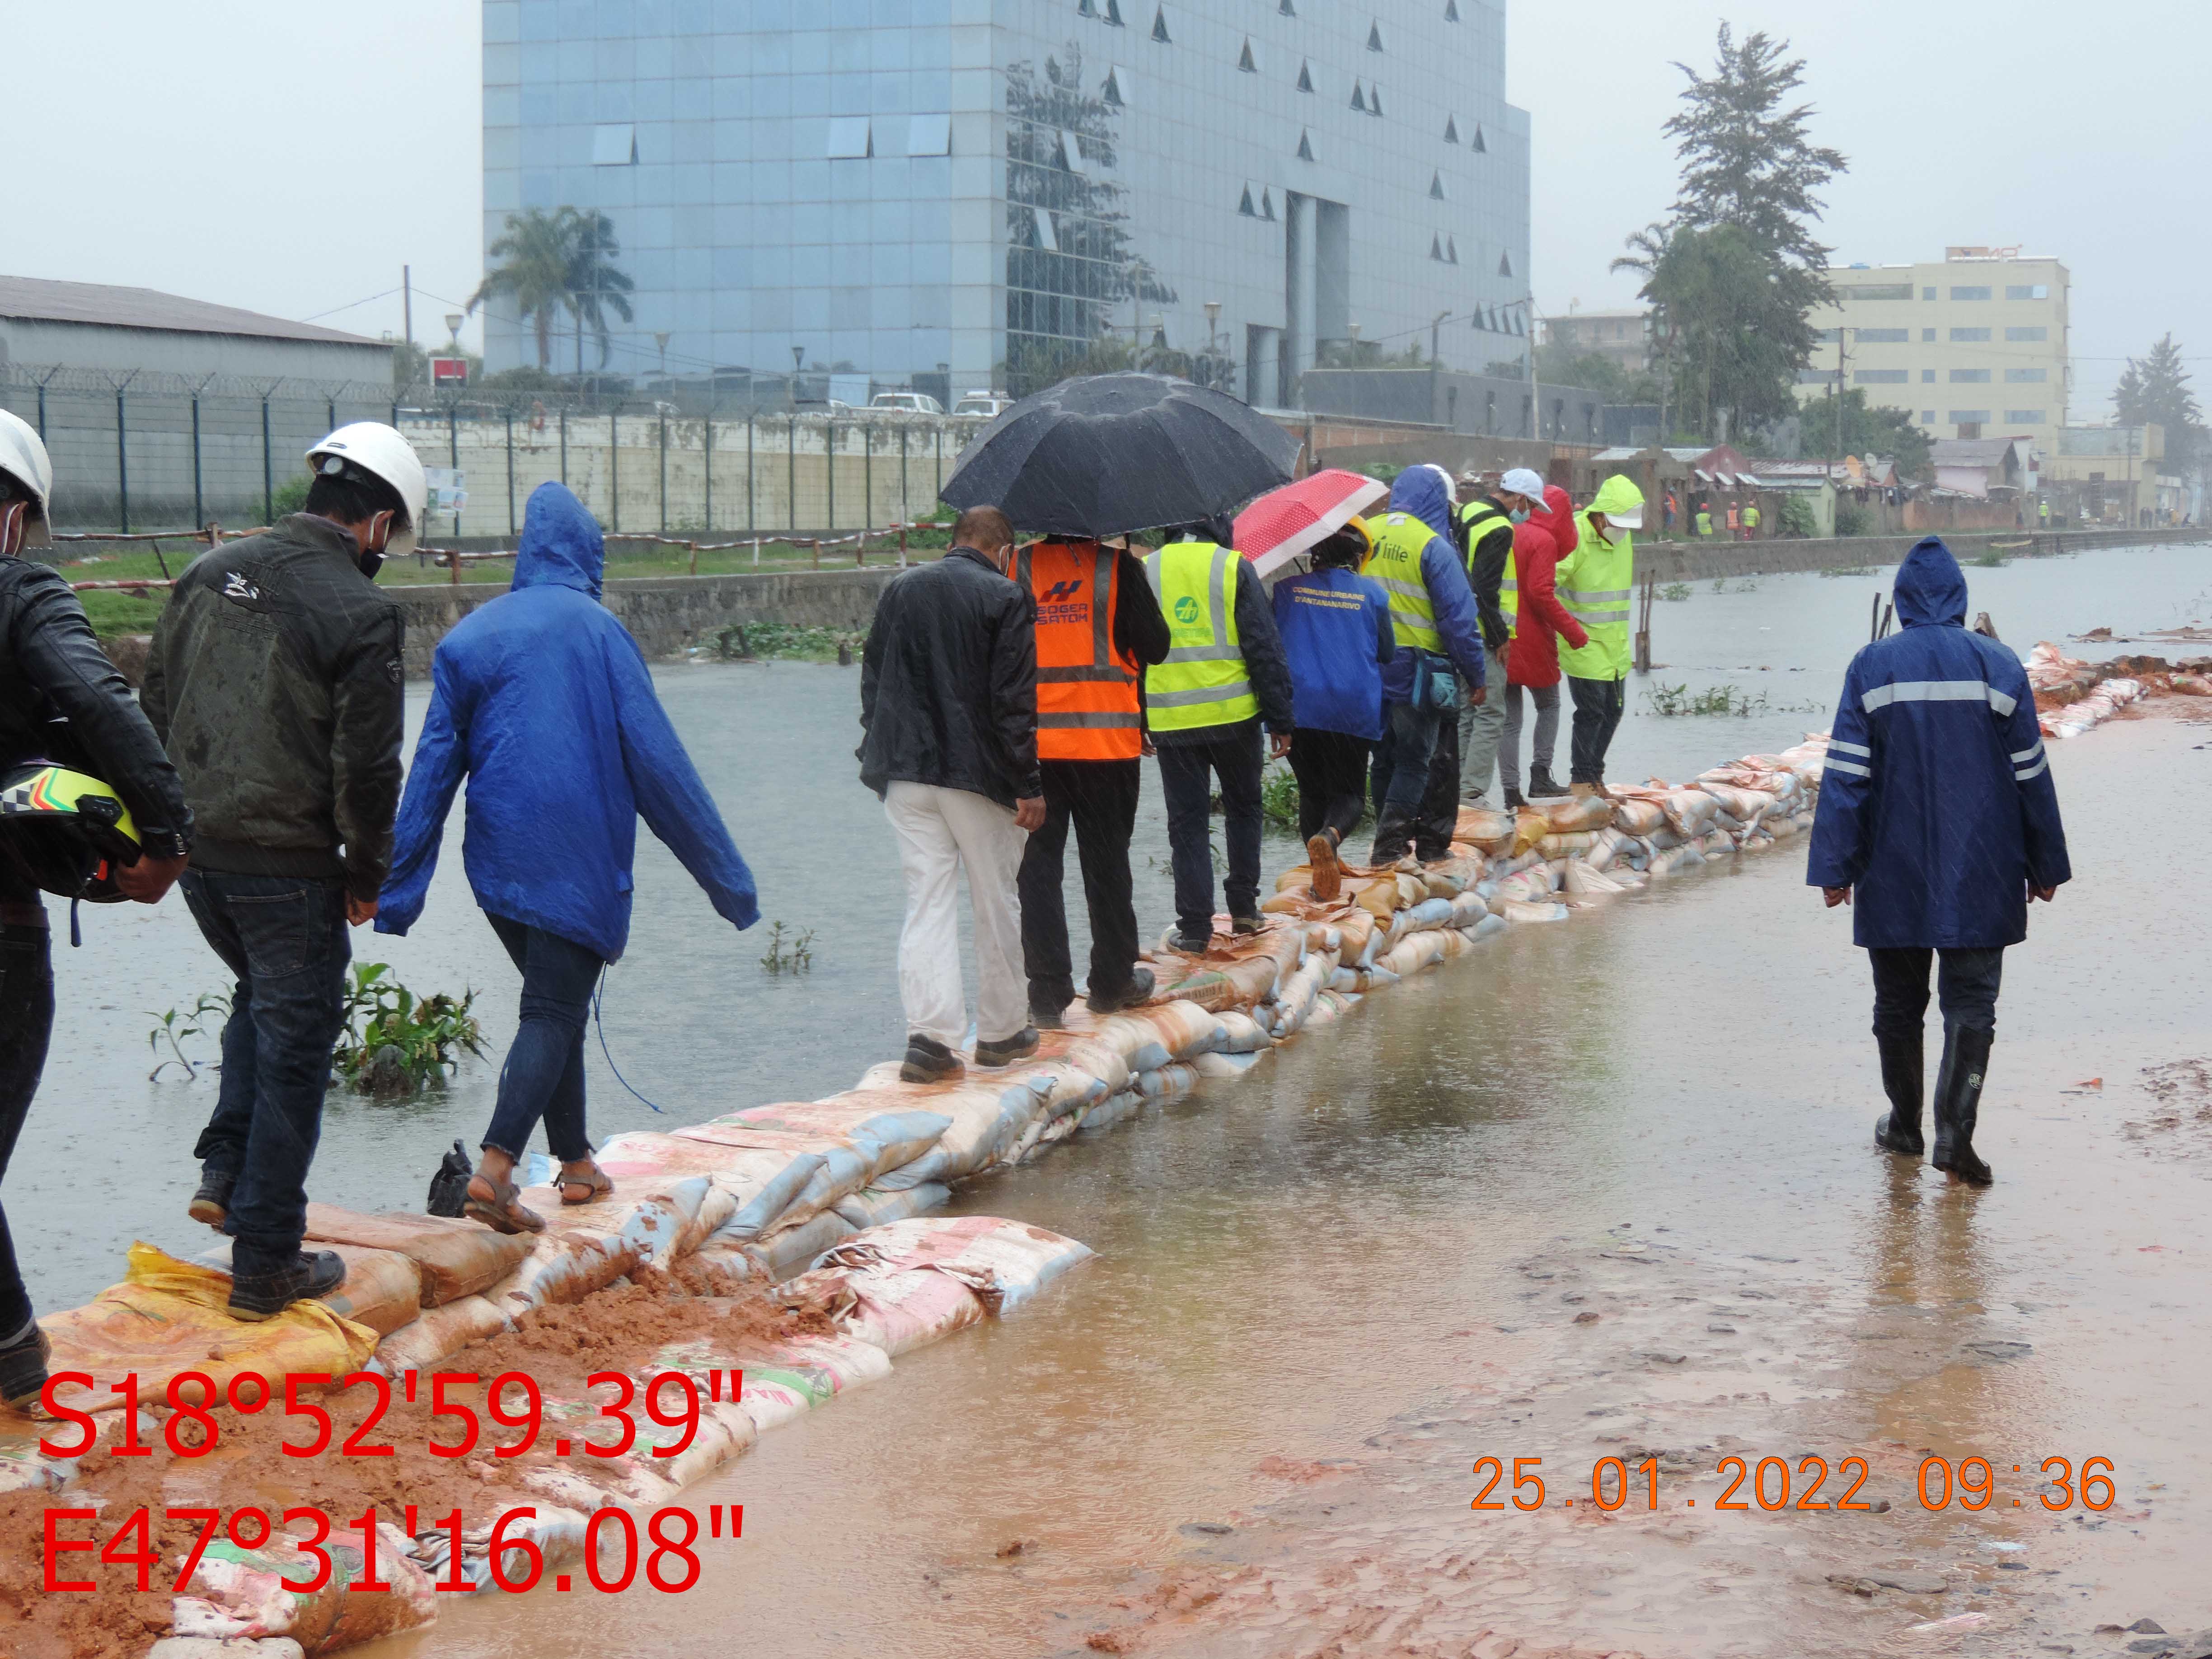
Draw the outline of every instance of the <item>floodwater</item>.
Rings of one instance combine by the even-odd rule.
[[[1101,1255],[1021,1316],[900,1360],[897,1376],[778,1432],[690,1498],[746,1505],[746,1529],[687,1595],[479,1596],[401,1645],[426,1654],[749,1652],[935,1656],[1112,1651],[1492,1655],[1504,1644],[1659,1654],[2122,1651],[2099,1624],[2212,1626],[2212,1443],[2203,1417],[2212,1295],[2197,1237],[2212,1138],[2147,1092],[2142,1070],[2212,1053],[2199,975],[2211,911],[2190,830],[2212,810],[2212,728],[2170,717],[2122,720],[2053,750],[2077,876],[2010,960],[1979,1145],[2000,1184],[1975,1194],[1870,1150],[1878,1101],[1863,963],[1803,883],[1798,846],[1691,875],[1559,927],[1529,928],[1380,997],[1233,1081],[962,1191],[958,1206],[1058,1228]],[[899,905],[887,830],[851,774],[856,674],[805,667],[697,666],[662,672],[663,695],[762,881],[764,915],[817,933],[811,975],[769,976],[760,930],[733,937],[656,846],[641,856],[632,954],[609,975],[605,1028],[615,1066],[678,1121],[848,1085],[900,1036],[891,966]],[[216,977],[180,906],[86,913],[87,948],[58,953],[65,1017],[6,1195],[35,1295],[64,1306],[108,1281],[132,1236],[191,1251],[206,1240],[181,1214],[213,1081],[145,1083],[142,1009],[186,1005]],[[1765,577],[1657,607],[1655,681],[1765,691],[1769,708],[1747,718],[1659,718],[1633,690],[1613,772],[1675,775],[1821,727],[1877,578]],[[480,988],[492,1054],[428,1102],[395,1108],[334,1094],[312,1191],[355,1206],[417,1206],[441,1145],[481,1133],[516,981],[465,893],[454,845],[416,939],[355,939],[418,989]],[[2201,546],[2098,553],[1968,572],[1973,602],[2018,646],[2104,623],[2123,635],[2212,615],[2212,555]],[[1805,1493],[1820,1460],[1866,1459],[1868,1512],[1716,1508],[1729,1455]],[[1471,1510],[1479,1458],[1541,1458],[1549,1502],[1536,1512]],[[2112,1507],[2048,1513],[2036,1498],[2046,1458],[2112,1460]],[[1915,1475],[1929,1455],[1993,1466],[1990,1506],[1923,1508]],[[1591,1509],[1592,1463],[1659,1454],[1658,1508]],[[1148,933],[1170,918],[1156,789],[1139,829],[1139,905]],[[592,1121],[600,1134],[653,1120],[614,1082],[593,1042]],[[1973,1612],[1985,1622],[1917,1635],[1907,1627]]]

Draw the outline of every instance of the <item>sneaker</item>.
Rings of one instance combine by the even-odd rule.
[[[228,1218],[228,1203],[236,1176],[224,1172],[205,1170],[188,1207],[188,1214],[191,1219],[220,1231]]]
[[[1119,991],[1103,994],[1094,993],[1086,997],[1085,1006],[1092,1013],[1103,1016],[1142,1005],[1149,1000],[1156,986],[1155,975],[1149,968],[1139,966],[1134,968],[1127,985]]]
[[[1559,796],[1565,793],[1551,776],[1547,767],[1532,765],[1529,775],[1527,793],[1529,798],[1550,798]]]
[[[1036,1054],[1040,1046],[1039,1034],[1035,1026],[1030,1025],[1007,1038],[994,1042],[979,1041],[975,1047],[975,1063],[981,1066],[996,1068]]]
[[[899,1073],[902,1081],[919,1084],[934,1083],[962,1076],[965,1069],[961,1060],[950,1048],[934,1040],[912,1034]]]
[[[1250,936],[1259,934],[1265,926],[1262,918],[1256,914],[1232,915],[1231,932],[1236,936]]]
[[[1184,954],[1195,957],[1205,955],[1211,946],[1211,931],[1204,934],[1184,933],[1177,934],[1175,940],[1175,948]]]
[[[27,1411],[40,1404],[47,1376],[46,1363],[52,1350],[47,1336],[33,1319],[0,1347],[0,1401],[13,1408]]]
[[[295,1302],[323,1297],[342,1286],[347,1275],[344,1261],[333,1250],[299,1251],[291,1263],[274,1272],[234,1278],[228,1309],[234,1319],[255,1323],[275,1316]]]

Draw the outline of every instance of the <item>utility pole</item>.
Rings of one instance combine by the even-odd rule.
[[[412,368],[413,341],[411,321],[411,266],[403,264],[403,328],[410,373]]]
[[[1536,370],[1535,356],[1539,323],[1532,289],[1524,298],[1528,344],[1528,381],[1529,388],[1532,416],[1532,438],[1541,439],[1540,388]]]
[[[1841,459],[1844,448],[1843,430],[1847,329],[1838,324],[1837,333],[1838,359],[1836,386],[1836,424],[1835,453],[1837,458]]]

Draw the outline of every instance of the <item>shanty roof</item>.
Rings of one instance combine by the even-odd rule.
[[[383,343],[338,331],[139,288],[0,276],[0,319],[42,321],[356,345],[376,345]]]

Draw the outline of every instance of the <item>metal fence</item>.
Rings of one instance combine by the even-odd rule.
[[[542,392],[462,397],[369,382],[129,373],[0,363],[0,403],[39,429],[54,461],[53,521],[61,531],[127,532],[267,522],[286,483],[303,476],[303,452],[334,426],[364,418],[393,422],[428,465],[463,473],[468,502],[461,514],[434,513],[425,530],[439,535],[512,535],[531,489],[549,478],[566,483],[610,530],[691,534],[842,531],[894,524],[925,514],[981,419],[875,412],[766,412],[741,392],[723,411],[710,399],[661,400],[605,394]]]

